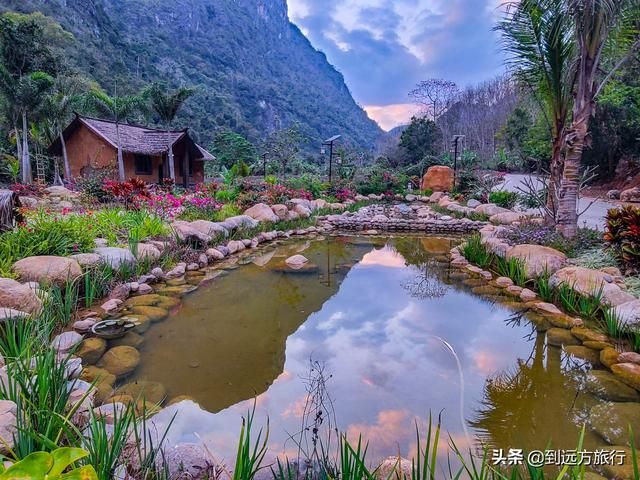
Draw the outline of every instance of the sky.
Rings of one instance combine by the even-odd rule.
[[[355,99],[385,131],[407,122],[420,109],[410,101],[408,93],[419,81],[431,78],[443,78],[455,81],[461,88],[493,77],[504,71],[504,61],[499,49],[498,37],[491,29],[499,15],[499,6],[503,0],[288,0],[290,18],[303,32],[316,48],[324,52],[330,61],[343,75]]]

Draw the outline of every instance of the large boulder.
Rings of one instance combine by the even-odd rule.
[[[0,309],[12,310],[25,312],[30,314],[37,313],[41,310],[42,303],[32,288],[27,285],[23,285],[15,280],[6,278],[0,278]]]
[[[247,215],[256,220],[262,222],[275,222],[279,220],[278,216],[274,212],[267,204],[263,203],[257,203],[245,211],[243,215]]]
[[[98,254],[94,253],[81,253],[79,254],[71,255],[70,258],[76,260],[81,267],[93,267],[97,265],[101,262],[101,258]]]
[[[220,235],[225,237],[228,236],[228,232],[226,228],[224,228],[220,222],[212,222],[205,220],[194,220],[196,221],[190,222],[190,226],[194,228],[204,234],[213,237]]]
[[[99,247],[92,250],[101,257],[103,263],[110,265],[113,269],[118,269],[127,264],[131,265],[136,263],[136,259],[132,252],[128,248],[110,247]]]
[[[46,193],[52,196],[57,196],[66,199],[74,197],[78,195],[65,187],[61,186],[50,186],[45,189]]]
[[[571,266],[560,269],[551,276],[550,281],[551,285],[555,287],[563,283],[571,286],[574,290],[583,295],[590,295],[602,290],[602,299],[608,304],[614,307],[636,299],[635,297],[622,290],[619,286],[612,282],[611,276],[603,272],[582,267],[575,266]]]
[[[621,304],[615,307],[615,314],[620,321],[624,324],[637,326],[640,322],[640,299],[635,299]]]
[[[519,222],[526,218],[526,215],[516,212],[508,211],[506,212],[498,213],[494,215],[491,215],[489,219],[491,223],[499,225],[510,225],[515,222]]]
[[[561,268],[566,264],[566,255],[552,248],[533,244],[522,244],[511,247],[507,250],[506,255],[507,260],[514,258],[522,260],[525,266],[528,278],[534,278],[541,275],[546,272],[552,274]]]
[[[247,215],[240,215],[227,218],[225,221],[219,224],[228,230],[234,230],[240,228],[254,228],[258,226],[258,221],[254,219]]]
[[[4,455],[9,455],[10,451],[9,450],[14,448],[14,435],[17,431],[17,406],[13,401],[7,400],[0,400],[0,452]]]
[[[449,166],[431,166],[424,175],[421,182],[421,190],[425,190],[429,189],[433,191],[448,192],[453,189],[454,181],[454,172]]]
[[[13,269],[21,281],[25,282],[34,281],[44,285],[57,285],[61,286],[69,282],[74,280],[82,275],[82,269],[76,260],[67,257],[51,256],[35,256],[22,259],[13,264]]]
[[[610,366],[613,373],[615,375],[623,382],[636,390],[640,389],[640,365],[633,363],[617,363]]]
[[[142,259],[157,260],[161,255],[161,251],[155,246],[151,244],[145,243],[138,243],[136,249],[137,247],[137,258]]]
[[[204,233],[190,224],[189,222],[183,221],[174,221],[172,226],[179,240],[182,242],[194,244],[201,244],[205,245],[212,241],[212,236]]]
[[[640,187],[635,187],[625,190],[623,190],[620,195],[620,200],[626,202],[640,202]]]
[[[288,209],[286,205],[282,204],[273,204],[271,208],[274,214],[277,216],[279,220],[286,220],[288,213]]]
[[[213,459],[206,448],[201,445],[193,443],[178,443],[163,450],[164,455],[162,459],[168,470],[169,478],[181,478],[195,480],[201,480],[215,478],[218,474],[219,465],[216,465]]]

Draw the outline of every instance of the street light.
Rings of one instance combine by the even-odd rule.
[[[329,148],[329,181],[331,184],[332,178],[332,173],[333,151],[333,146],[336,141],[341,138],[341,135],[336,135],[324,141],[321,147],[321,154],[325,155],[326,149],[323,147],[328,146]]]
[[[267,157],[269,153],[270,152],[265,152],[262,154],[263,166],[263,172],[264,178],[266,181],[267,173]]]
[[[453,184],[455,188],[456,180],[457,166],[458,148],[459,142],[465,138],[465,135],[461,135],[459,134],[453,136],[454,156],[454,175]]]

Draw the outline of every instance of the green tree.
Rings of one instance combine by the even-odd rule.
[[[215,137],[211,148],[218,162],[224,167],[229,169],[233,167],[236,163],[241,162],[248,165],[252,165],[255,161],[257,157],[257,152],[255,146],[240,134],[228,130],[218,133]]]
[[[399,147],[403,151],[404,155],[397,156],[394,161],[390,159],[393,167],[404,166],[420,164],[427,159],[437,155],[442,141],[442,134],[436,123],[426,117],[412,117],[410,125],[403,131],[400,137]]]
[[[566,0],[524,0],[506,4],[506,16],[497,24],[496,29],[501,34],[504,49],[509,56],[508,62],[517,79],[530,90],[534,98],[538,101],[547,121],[551,136],[552,150],[550,165],[550,177],[547,204],[549,212],[556,212],[558,203],[557,197],[563,165],[562,152],[562,142],[572,102],[572,90],[574,79],[573,63],[575,43],[571,33],[571,20],[566,13]],[[546,219],[551,222],[555,221],[555,215]]]
[[[143,92],[143,95],[149,98],[151,108],[159,118],[160,122],[166,130],[170,130],[173,123],[179,111],[186,101],[189,98],[195,94],[195,89],[182,87],[172,92],[170,92],[165,84],[154,83]],[[171,180],[175,180],[175,167],[174,160],[173,145],[169,145],[168,152],[169,171]]]
[[[117,158],[119,178],[121,182],[126,180],[124,165],[123,154],[121,143],[119,126],[122,121],[136,114],[146,110],[146,103],[144,95],[110,96],[101,89],[94,87],[85,96],[83,100],[84,107],[114,121],[116,128]]]
[[[290,164],[296,160],[301,152],[304,141],[304,137],[301,132],[299,124],[295,124],[287,129],[282,129],[274,132],[267,138],[264,144],[263,149],[271,160],[275,162],[279,167],[280,175],[284,177]]]

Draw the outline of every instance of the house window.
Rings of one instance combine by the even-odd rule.
[[[135,155],[135,173],[139,175],[152,175],[152,160],[150,156],[146,155]]]

